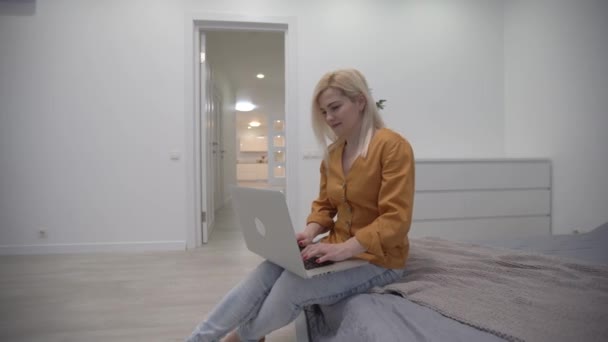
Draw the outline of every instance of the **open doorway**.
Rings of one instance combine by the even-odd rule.
[[[296,62],[297,46],[295,17],[269,17],[243,16],[235,14],[193,13],[186,15],[185,41],[192,43],[186,45],[186,70],[185,85],[186,115],[185,119],[186,127],[185,161],[187,170],[186,185],[186,224],[186,248],[195,248],[207,242],[210,233],[208,212],[213,212],[216,205],[211,207],[214,196],[214,183],[208,172],[216,169],[209,167],[213,153],[213,142],[210,137],[209,127],[213,127],[209,122],[208,104],[205,98],[208,94],[204,88],[207,84],[200,80],[206,80],[206,48],[205,33],[223,31],[270,32],[281,33],[284,39],[284,63],[285,97],[284,116],[285,141],[285,164],[283,168],[286,199],[290,212],[298,214],[298,160],[299,153],[298,142],[297,66]],[[221,169],[215,174],[221,174],[224,179],[223,184],[231,184],[230,169]],[[236,141],[234,149],[218,145],[216,149],[221,154],[224,149],[224,161],[230,151],[236,151]],[[229,203],[229,187],[225,186],[223,191],[225,195],[222,203]],[[228,129],[230,122],[223,120],[220,124],[223,132]],[[221,107],[225,108],[231,104],[223,97]],[[236,170],[234,170],[233,179],[236,183]],[[236,127],[236,112],[233,125]],[[222,139],[226,141],[227,134]],[[236,167],[236,152],[234,158]]]
[[[283,32],[260,31],[215,31],[204,31],[206,39],[206,56],[225,104],[222,112],[223,139],[221,143],[222,167],[225,178],[224,193],[217,198],[224,206],[229,200],[229,184],[237,184],[241,186],[284,189],[285,185],[286,146],[285,125],[285,40]]]
[[[230,186],[234,185],[280,189],[285,192],[287,156],[286,149],[285,50],[285,31],[232,29],[202,29],[198,32],[200,57],[198,103],[200,143],[200,192],[201,216],[200,243],[207,243],[216,225],[216,213],[230,202]]]

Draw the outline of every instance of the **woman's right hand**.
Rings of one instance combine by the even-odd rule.
[[[296,238],[299,246],[301,247],[305,247],[313,242],[313,239],[318,235],[318,231],[321,226],[315,223],[310,223],[303,231],[296,234]]]
[[[300,232],[296,234],[296,238],[299,246],[301,247],[305,247],[310,244],[311,244],[314,238],[314,236],[304,230],[303,232]]]

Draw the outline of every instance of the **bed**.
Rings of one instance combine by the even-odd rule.
[[[608,341],[608,247],[608,223],[585,234],[551,235],[551,166],[549,160],[533,159],[495,159],[491,160],[447,160],[417,161],[417,176],[414,221],[412,225],[410,257],[402,281],[355,296],[331,306],[310,306],[296,322],[297,340],[318,342],[369,341]]]
[[[414,239],[410,264],[403,278],[403,282],[410,282],[402,292],[395,284],[364,294],[355,296],[331,306],[313,306],[305,309],[309,341],[335,342],[340,341],[571,341],[608,341],[608,223],[586,234],[485,241],[481,244],[456,242],[436,238]],[[479,271],[477,276],[489,276],[474,261],[485,265],[499,274],[498,285],[491,281],[480,283],[484,287],[462,292],[462,287],[470,286],[470,271]],[[421,250],[435,247],[439,243],[445,254],[437,254],[443,264],[466,269],[463,276],[441,277],[445,270],[433,260],[433,255]],[[545,289],[546,297],[538,299],[538,293],[513,289],[509,286],[523,279],[528,280],[533,272],[545,275],[531,284],[527,281],[519,286],[530,286]],[[482,312],[488,308],[503,308],[502,313]],[[451,291],[456,300],[445,297]],[[561,293],[567,293],[568,297],[561,300]],[[444,291],[432,291],[436,287],[442,287]],[[488,316],[479,320],[478,314]],[[454,257],[446,261],[450,252]]]

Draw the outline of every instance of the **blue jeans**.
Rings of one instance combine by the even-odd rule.
[[[240,283],[228,293],[209,315],[207,319],[198,325],[186,342],[209,342],[218,340],[236,328],[241,341],[257,341],[262,337],[294,321],[304,307],[314,304],[330,305],[355,294],[362,293],[375,286],[382,286],[393,282],[402,276],[402,271],[389,269],[370,264],[342,271],[304,279],[268,261],[264,261]]]

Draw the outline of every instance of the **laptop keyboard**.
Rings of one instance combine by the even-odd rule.
[[[306,260],[303,260],[305,269],[309,270],[329,265],[334,264],[334,262],[332,261],[326,261],[321,263],[317,263],[317,258],[310,258]],[[304,248],[300,247],[300,251]]]
[[[327,261],[320,263],[318,263],[316,262],[317,258],[310,258],[306,260],[304,260],[304,266],[306,270],[309,270],[333,264],[335,262],[331,261]]]

